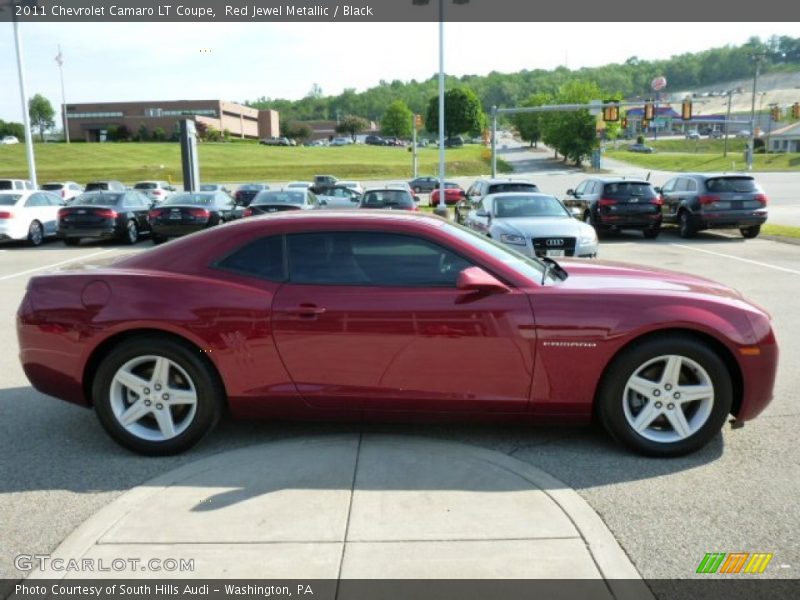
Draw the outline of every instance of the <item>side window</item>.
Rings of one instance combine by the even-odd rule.
[[[238,249],[216,262],[215,266],[221,269],[231,271],[238,274],[265,279],[272,281],[285,281],[283,242],[282,236],[272,236],[255,240]]]
[[[662,186],[662,191],[667,193],[673,191],[673,190],[675,186],[675,179],[672,179]]]
[[[318,200],[314,194],[310,192],[309,191],[307,195],[308,199],[308,204],[312,206],[316,206],[319,204]]]
[[[590,182],[586,181],[584,181],[579,184],[577,188],[574,190],[576,194],[583,194],[586,192],[587,186]]]
[[[688,180],[684,178],[679,178],[676,183],[675,190],[676,191],[682,192],[683,191],[687,191],[688,187]]]
[[[691,179],[686,179],[687,185],[687,191],[692,192],[697,192],[697,184],[695,180]]]
[[[14,184],[14,189],[20,190],[25,188],[24,187],[23,182],[19,181],[15,181]]]
[[[36,193],[30,196],[24,205],[27,207],[37,207],[48,206],[49,204],[46,198],[41,194]]]
[[[323,232],[289,235],[287,239],[290,279],[292,283],[316,285],[348,285],[402,287],[454,287],[459,273],[471,265],[468,261],[440,246],[418,237],[380,232]]]
[[[65,203],[60,197],[53,194],[44,194],[45,198],[50,206],[64,206]]]

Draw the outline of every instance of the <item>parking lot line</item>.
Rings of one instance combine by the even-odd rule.
[[[780,271],[800,275],[800,271],[749,259],[723,253],[716,252],[699,248],[695,246],[691,246],[680,244],[671,243],[670,245],[695,252],[697,251],[721,257],[729,258],[735,260]]]
[[[62,265],[86,259],[113,251],[110,249],[101,251],[55,263],[7,275],[0,277],[0,281],[11,279],[16,277],[34,272],[53,268]]]

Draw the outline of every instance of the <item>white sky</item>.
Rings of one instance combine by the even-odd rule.
[[[64,75],[68,102],[201,99],[252,100],[261,96],[295,99],[305,96],[316,82],[326,95],[339,93],[348,86],[362,91],[384,80],[426,79],[438,71],[438,23],[276,23],[181,23],[157,24],[104,22],[73,24],[30,23],[20,24],[29,97],[42,92],[56,107],[61,101],[58,67],[54,61],[60,43],[65,57]],[[455,75],[512,72],[524,69],[550,69],[566,63],[569,69],[622,62],[634,55],[644,59],[657,59],[728,44],[742,44],[751,36],[787,35],[800,38],[800,23],[446,23],[445,28],[445,71]],[[0,119],[22,121],[12,24],[0,23]]]

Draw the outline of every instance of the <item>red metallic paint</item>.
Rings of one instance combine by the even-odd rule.
[[[564,282],[542,286],[448,232],[449,226],[437,218],[397,213],[290,212],[248,219],[159,246],[102,268],[78,269],[33,277],[19,310],[17,323],[23,368],[34,387],[44,393],[85,406],[90,402],[86,389],[96,361],[119,336],[157,330],[191,343],[220,374],[234,415],[304,418],[336,418],[458,415],[467,418],[589,421],[599,380],[617,352],[635,339],[680,329],[711,341],[726,352],[741,386],[738,415],[743,421],[757,416],[771,400],[777,364],[777,346],[766,313],[723,285],[687,275],[608,262],[564,259],[561,263],[569,275]],[[424,237],[456,251],[510,288],[504,293],[435,288],[424,289],[295,285],[265,281],[216,269],[213,260],[263,235],[318,230],[363,230],[400,232]],[[740,347],[759,347],[758,356],[742,356]]]

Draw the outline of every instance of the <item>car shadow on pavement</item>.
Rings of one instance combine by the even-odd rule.
[[[234,420],[226,416],[215,430],[190,451],[177,456],[153,458],[136,455],[120,447],[106,435],[92,411],[47,397],[27,386],[0,390],[0,448],[3,458],[0,494],[42,490],[65,490],[80,493],[127,490],[175,468],[232,450],[289,439],[297,440],[329,436],[377,434],[408,437],[410,443],[421,438],[466,444],[500,452],[541,468],[575,488],[596,486],[658,477],[699,467],[719,459],[723,451],[723,440],[720,434],[705,448],[687,457],[672,459],[653,459],[635,455],[616,443],[598,426],[554,427],[518,425],[387,423],[337,423]],[[279,489],[244,489],[235,496],[238,500]],[[480,489],[480,477],[473,484]],[[219,473],[208,476],[218,479]]]

